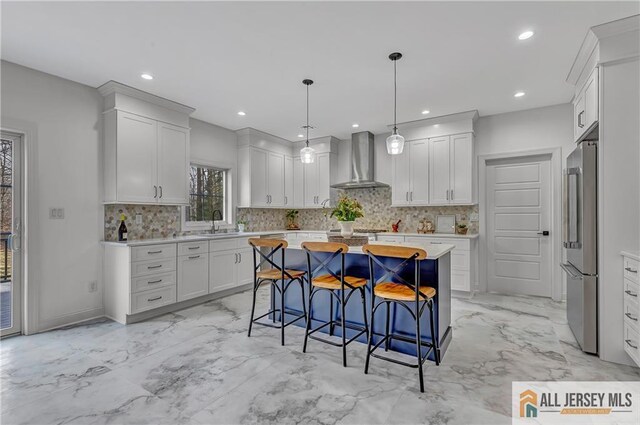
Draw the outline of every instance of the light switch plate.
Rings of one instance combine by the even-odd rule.
[[[474,212],[470,214],[470,221],[477,221],[475,222],[479,221],[479,214]]]
[[[49,208],[49,219],[64,219],[65,214],[64,209],[65,208]]]
[[[135,215],[135,223],[139,225],[140,224],[142,224],[142,214],[139,214],[139,213]]]

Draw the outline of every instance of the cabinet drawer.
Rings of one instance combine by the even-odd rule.
[[[467,271],[451,270],[451,289],[461,291],[470,291],[471,287],[470,282],[470,273]]]
[[[640,367],[640,352],[638,348],[640,339],[638,331],[632,327],[628,325],[625,320],[624,327],[624,340],[623,342],[625,350]]]
[[[176,285],[161,288],[147,291],[131,295],[131,314],[135,314],[141,312],[160,307],[166,305],[176,303]]]
[[[623,304],[624,321],[636,329],[640,329],[639,322],[639,316],[640,310],[637,302],[632,300],[626,297]]]
[[[466,251],[462,251],[454,250],[451,254],[451,265],[452,269],[467,271],[471,270],[470,269],[470,253]]]
[[[199,241],[197,242],[186,242],[178,244],[178,255],[180,256],[196,254],[207,253],[209,252],[209,241]]]
[[[635,260],[630,258],[624,257],[624,277],[634,282],[639,282],[638,273],[639,267],[639,263]]]
[[[222,239],[224,240],[212,241],[209,242],[209,252],[215,252],[231,250],[236,250],[238,246],[238,243],[236,239]]]
[[[176,257],[176,243],[170,243],[168,244],[150,245],[146,246],[134,247],[131,248],[131,261],[142,261],[159,259],[172,258]]]
[[[153,275],[161,273],[167,271],[176,271],[176,258],[171,258],[169,259],[164,259],[148,261],[139,262],[135,262],[131,264],[131,276],[136,277],[146,275]]]
[[[165,272],[167,273],[162,273],[145,276],[137,277],[132,279],[131,284],[131,293],[137,293],[139,292],[176,284],[176,272]]]

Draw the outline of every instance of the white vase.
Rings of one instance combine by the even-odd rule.
[[[354,234],[353,229],[354,221],[339,221],[339,222],[341,229],[341,236],[345,238],[350,237]]]
[[[245,224],[238,224],[238,231],[240,232],[244,232],[245,230]]]

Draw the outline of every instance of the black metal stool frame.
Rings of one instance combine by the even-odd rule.
[[[265,246],[257,246],[250,243],[253,249],[254,277],[252,306],[250,322],[247,337],[251,336],[252,324],[256,324],[273,328],[279,328],[281,331],[281,345],[285,346],[285,327],[286,327],[301,319],[305,319],[307,315],[304,296],[304,288],[303,277],[295,278],[288,273],[285,268],[285,248],[284,243],[278,245],[272,248],[269,253],[265,255],[260,249]],[[280,308],[275,308],[275,292],[272,293],[271,302],[271,310],[254,319],[257,291],[263,283],[269,283],[271,287],[279,292],[280,296]],[[288,322],[285,322],[286,314],[298,314],[293,311],[287,311],[284,307],[284,297],[287,290],[294,281],[299,282],[301,290],[303,311],[303,314],[296,317]],[[260,269],[265,263],[270,265],[281,272],[281,276],[277,278],[258,278],[258,273]],[[275,263],[274,257],[280,250],[282,251],[281,258],[281,266]],[[258,322],[261,318],[272,314],[272,323]],[[276,313],[280,313],[280,324],[275,324],[276,320]],[[278,281],[282,281],[282,289],[278,285]]]
[[[309,306],[303,346],[303,352],[306,353],[307,343],[309,338],[338,347],[342,347],[343,355],[343,366],[347,368],[346,351],[346,346],[362,335],[368,333],[368,324],[366,308],[365,286],[355,287],[351,285],[344,280],[345,272],[345,264],[344,253],[342,248],[332,253],[327,259],[323,260],[319,258],[312,252],[303,247],[307,255],[309,294],[308,302]],[[327,291],[331,294],[330,317],[329,321],[311,330],[312,319],[312,304],[314,296],[322,291]],[[347,323],[345,316],[345,309],[349,299],[358,289],[361,294],[363,306],[364,327],[359,326]],[[337,280],[341,282],[341,289],[338,290],[320,287],[314,287],[312,283],[313,276],[322,270],[325,271]],[[313,335],[317,331],[329,326],[329,335],[333,336],[335,325],[341,326],[342,330],[342,342],[338,343]],[[338,255],[340,255],[340,276],[328,267]],[[340,308],[340,322],[334,319],[333,308],[334,298]],[[346,329],[360,331],[354,336],[346,341]],[[313,270],[311,262],[312,258],[319,263]],[[345,297],[345,289],[349,289],[349,294]],[[335,291],[339,291],[339,296]]]
[[[368,252],[371,287],[371,327],[370,327],[364,373],[367,375],[371,356],[394,363],[413,368],[418,368],[419,374],[420,391],[424,393],[423,364],[433,351],[436,365],[440,365],[440,352],[435,332],[435,324],[433,299],[420,292],[420,261],[417,253],[406,259],[392,269],[383,263],[373,254]],[[375,286],[389,278],[395,278],[394,282],[408,287],[416,294],[414,310],[404,302],[399,300],[382,300],[376,304]],[[401,335],[390,333],[390,303],[398,304],[406,309],[415,321],[416,325],[416,338],[411,338]],[[376,349],[385,343],[385,351],[389,350],[389,345],[392,339],[416,344],[416,354],[417,360],[416,364],[406,362],[374,353]],[[375,312],[382,304],[386,304],[386,313],[385,336],[372,347]],[[420,329],[420,318],[426,306],[429,308],[430,318],[431,343],[422,341]],[[410,283],[398,274],[413,261],[414,263],[414,284]],[[375,264],[383,269],[385,273],[381,278],[375,280]],[[423,357],[422,353],[422,346],[429,348]]]

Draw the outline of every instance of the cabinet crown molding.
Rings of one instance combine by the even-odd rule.
[[[131,97],[159,106],[178,112],[188,115],[192,114],[196,109],[182,104],[181,104],[159,96],[154,95],[112,80],[111,80],[97,88],[98,91],[104,98],[112,94],[122,94]]]

